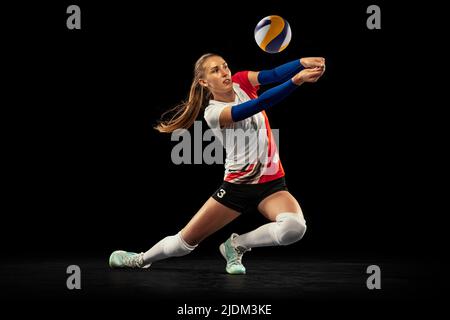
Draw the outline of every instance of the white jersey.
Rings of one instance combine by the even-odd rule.
[[[253,87],[248,80],[248,71],[243,71],[233,75],[233,89],[235,93],[235,102],[223,102],[214,100],[210,100],[208,105],[205,110],[204,117],[209,126],[225,148],[226,152],[225,169],[225,175],[224,180],[232,183],[245,184],[256,184],[271,181],[284,176],[284,171],[280,162],[277,147],[269,123],[266,113],[263,111],[256,114],[243,120],[233,123],[229,126],[224,128],[220,128],[219,119],[222,110],[226,107],[240,104],[257,97],[256,93],[259,87]]]

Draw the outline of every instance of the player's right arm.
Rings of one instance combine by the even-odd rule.
[[[317,68],[304,69],[298,73],[293,77],[282,84],[272,88],[266,91],[257,98],[234,106],[227,106],[222,111],[219,118],[220,127],[226,127],[234,122],[240,121],[264,110],[278,103],[290,94],[304,82],[316,82],[322,75],[325,69],[321,67],[315,67]]]

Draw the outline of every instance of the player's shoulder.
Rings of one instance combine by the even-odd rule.
[[[248,79],[248,72],[250,71],[239,71],[232,75],[232,81],[241,85],[243,85],[245,86],[249,84],[250,83]]]
[[[256,98],[257,96],[257,92],[259,88],[259,86],[253,86],[250,81],[248,75],[250,71],[239,71],[232,76],[232,79],[233,83],[238,84],[240,88],[241,89],[252,99]]]

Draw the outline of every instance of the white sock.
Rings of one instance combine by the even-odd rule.
[[[255,247],[288,245],[300,240],[306,231],[306,224],[302,215],[295,213],[281,213],[276,217],[276,221],[264,225],[250,232],[240,235],[234,239],[233,244],[236,246],[241,246],[248,249]]]
[[[177,257],[186,255],[193,251],[198,245],[192,246],[186,243],[181,236],[180,232],[175,235],[166,237],[160,241],[151,248],[146,252],[145,251],[143,258],[145,266],[153,262],[171,257]]]

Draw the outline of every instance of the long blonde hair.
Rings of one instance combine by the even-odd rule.
[[[192,82],[188,99],[175,107],[163,113],[159,122],[154,128],[160,132],[170,133],[180,128],[188,129],[193,124],[201,110],[209,100],[211,95],[210,91],[206,88],[200,85],[199,81],[204,75],[204,64],[207,59],[214,56],[219,56],[216,54],[208,53],[203,55],[196,61],[194,69],[194,77]],[[168,115],[170,115],[168,121],[163,119]]]

